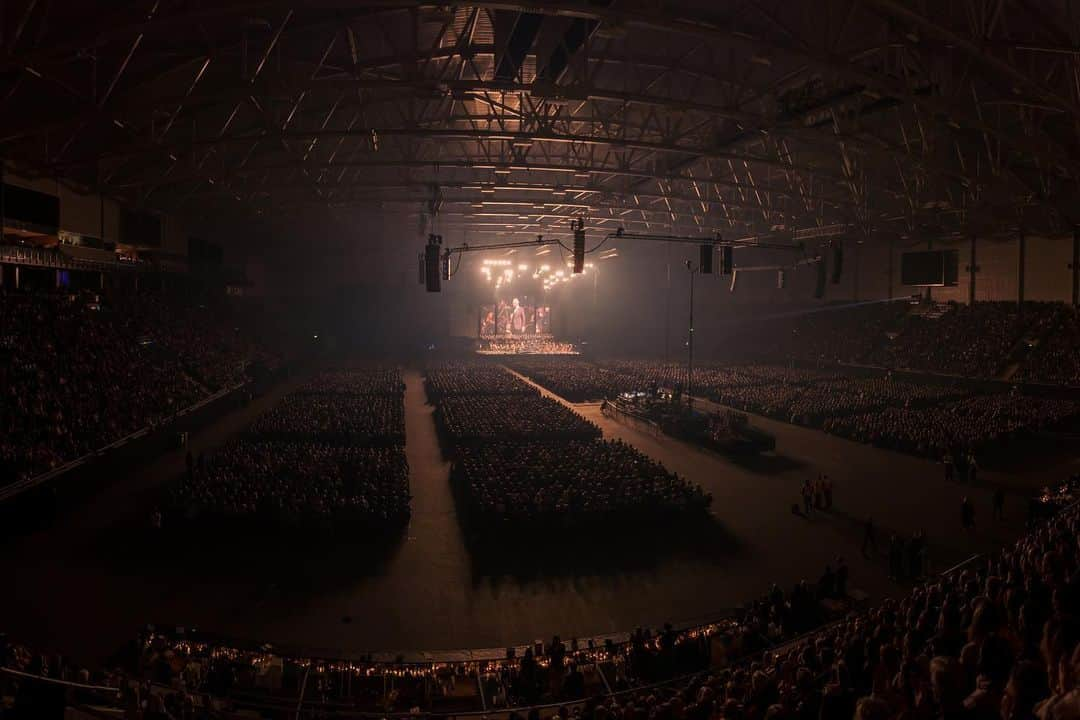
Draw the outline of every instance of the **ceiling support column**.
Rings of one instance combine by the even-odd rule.
[[[1020,228],[1018,239],[1017,264],[1017,296],[1018,308],[1021,312],[1025,299],[1026,251],[1026,237],[1024,229]]]

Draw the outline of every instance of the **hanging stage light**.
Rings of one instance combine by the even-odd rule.
[[[729,245],[721,246],[721,256],[720,271],[722,275],[729,275],[733,273],[734,266],[733,263],[733,247]]]
[[[702,274],[713,274],[713,264],[714,246],[711,242],[702,243],[700,247],[700,258],[699,267]]]
[[[816,280],[814,296],[817,299],[823,299],[825,294],[826,274],[826,264],[823,255],[816,264]]]
[[[426,287],[428,292],[441,292],[441,287],[440,265],[441,263],[440,253],[441,241],[441,236],[430,234],[425,248],[424,259]]]
[[[585,244],[585,237],[584,222],[583,218],[578,218],[576,222],[572,222],[574,235],[573,256],[573,274],[582,274],[584,266]]]

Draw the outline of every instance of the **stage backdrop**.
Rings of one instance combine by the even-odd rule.
[[[479,328],[481,337],[525,335],[543,335],[550,334],[550,306],[523,305],[515,298],[510,301],[500,300],[495,304],[481,305],[480,310]]]

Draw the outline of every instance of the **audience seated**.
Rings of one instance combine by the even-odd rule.
[[[308,528],[355,526],[370,529],[400,524],[409,518],[408,465],[401,447],[352,447],[311,442],[264,441],[243,438],[222,448],[195,464],[191,473],[182,477],[174,491],[170,502],[172,518],[179,523],[250,521],[251,526],[269,529],[280,525]]]
[[[372,366],[372,367],[336,370],[321,373],[304,384],[297,394],[316,395],[357,396],[388,395],[403,395],[405,388],[399,369],[395,367]]]
[[[305,439],[340,445],[404,445],[405,429],[403,404],[400,396],[374,395],[363,397],[346,395],[293,393],[285,397],[273,408],[256,419],[250,429],[251,433],[267,439]]]
[[[766,365],[708,366],[694,368],[693,394],[727,406],[788,422],[819,428],[851,439],[939,459],[945,452],[977,450],[993,443],[1025,437],[1073,418],[1080,412],[1080,405],[1066,398],[1043,398],[1021,394],[977,392],[953,382],[918,382],[910,377],[844,375],[839,372]],[[638,360],[606,362],[600,365],[578,360],[568,361],[553,360],[528,360],[515,365],[553,391],[578,401],[661,388],[685,390],[686,366]]]
[[[486,395],[529,394],[536,393],[534,388],[496,365],[482,362],[449,362],[428,369],[426,373],[426,387],[428,396],[433,402],[447,396],[462,395]]]
[[[168,298],[142,294],[109,302],[94,293],[66,291],[2,291],[0,297],[0,386],[5,396],[0,413],[0,486],[33,476],[97,450],[140,429],[155,425],[221,389],[246,381],[246,370],[253,360],[273,359],[233,327],[224,328],[221,316],[196,309]]]
[[[438,405],[435,416],[443,438],[454,447],[451,477],[472,519],[481,530],[513,529],[520,532],[525,525],[538,530],[651,520],[705,512],[712,499],[699,487],[682,480],[624,443],[599,440],[600,429],[559,402],[543,396],[504,369],[494,366],[463,365],[428,371],[428,387]],[[504,393],[491,393],[491,388],[506,389]]]
[[[1076,415],[1079,409],[1073,401],[1054,398],[1030,397],[1004,393],[975,396],[918,409],[906,407],[888,407],[877,412],[827,419],[823,426],[826,431],[860,441],[935,458],[959,449],[976,451],[991,443],[999,443],[1047,428]]]
[[[1077,309],[1062,305],[1057,308],[1057,321],[1050,330],[1037,339],[1036,344],[1027,357],[1013,379],[1018,380],[1076,387],[1080,387],[1080,313]]]
[[[506,523],[508,527],[519,530],[524,527],[549,530],[598,524],[643,522],[703,512],[712,500],[700,487],[681,479],[621,441],[594,441],[548,442],[490,442],[460,449],[452,470],[452,480],[462,489],[469,511],[487,525]]]
[[[601,433],[598,427],[555,400],[534,393],[527,395],[503,396],[481,395],[448,397],[439,404],[435,414],[435,421],[442,434],[455,446],[472,443],[485,443],[489,441],[583,439],[598,437]]]
[[[207,392],[179,367],[174,356],[153,342],[139,343],[143,328],[131,317],[120,315],[99,304],[94,296],[64,293],[0,293],[0,390],[4,395],[0,410],[0,485],[40,473],[100,448],[135,431],[153,425],[200,400]]]
[[[618,374],[592,363],[565,358],[548,359],[531,358],[527,359],[515,359],[509,364],[515,370],[562,397],[572,402],[581,402],[614,398],[621,393],[636,390],[639,385],[635,378]]]
[[[248,521],[252,528],[266,530],[282,526],[331,529],[350,525],[361,531],[399,526],[410,518],[408,466],[403,449],[405,438],[403,397],[404,385],[396,368],[373,368],[324,372],[307,381],[300,391],[288,395],[254,421],[247,435],[195,461],[172,490],[168,505],[170,521],[181,525],[193,522],[225,522]]]
[[[943,313],[909,313],[893,339],[880,345],[864,357],[866,362],[884,366],[984,378],[999,377],[1021,339],[1030,334],[1039,332],[1045,324],[1052,321],[1056,305],[1052,303],[1025,303],[1021,313],[1015,302],[979,302],[972,305],[948,304]]]

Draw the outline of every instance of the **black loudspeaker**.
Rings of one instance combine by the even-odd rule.
[[[730,275],[733,271],[733,246],[722,246],[720,249],[720,271],[722,275]]]
[[[784,269],[777,269],[777,277],[776,281],[778,289],[784,289],[786,285],[786,274]]]
[[[832,267],[831,282],[834,284],[838,284],[842,273],[843,259],[843,251],[842,246],[838,244],[832,248]]]
[[[440,245],[436,235],[430,235],[428,243],[425,247],[425,252],[424,256],[425,264],[425,272],[426,288],[428,292],[441,292],[441,270]]]
[[[703,243],[700,247],[700,258],[699,267],[702,274],[713,274],[713,262],[714,248],[712,242],[709,243]]]
[[[585,242],[585,234],[583,221],[579,221],[574,227],[573,262],[573,273],[578,274],[582,273],[584,268]]]
[[[418,254],[418,279],[420,285],[426,285],[425,253],[422,252]]]
[[[823,299],[825,294],[826,274],[826,264],[823,256],[816,265],[816,282],[814,296],[817,299]]]

